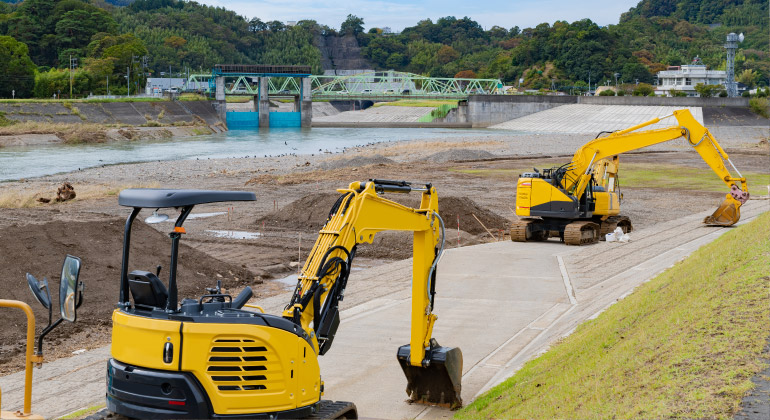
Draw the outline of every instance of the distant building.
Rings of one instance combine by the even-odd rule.
[[[286,24],[287,26],[292,27],[297,25],[297,21],[287,21]]]
[[[655,91],[655,95],[662,95],[671,96],[671,91],[682,91],[688,96],[696,97],[700,95],[695,91],[695,86],[700,83],[707,85],[724,85],[727,77],[726,71],[714,70],[708,70],[706,66],[701,62],[700,58],[696,56],[691,65],[669,66],[667,70],[657,72],[658,82]]]
[[[391,34],[392,32],[391,28],[386,26],[381,28],[383,34]]]
[[[181,91],[185,85],[187,79],[183,78],[147,78],[146,91],[146,95],[159,95],[169,91],[170,89],[174,89],[177,91]]]

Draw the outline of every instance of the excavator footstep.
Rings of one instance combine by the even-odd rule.
[[[462,407],[461,390],[462,364],[462,353],[459,348],[432,346],[426,353],[426,357],[429,362],[423,366],[413,366],[409,363],[410,345],[404,345],[399,348],[397,357],[407,379],[407,386],[406,391],[411,403],[417,403],[442,406],[453,410]]]

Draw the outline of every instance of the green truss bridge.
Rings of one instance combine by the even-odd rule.
[[[342,76],[304,74],[287,76],[277,72],[268,76],[268,93],[269,97],[296,96],[300,94],[301,77],[310,79],[313,99],[342,100],[350,99],[391,100],[410,98],[415,99],[464,99],[473,94],[503,94],[503,83],[498,79],[442,78],[428,77],[410,73],[391,71],[373,71]],[[190,74],[184,90],[212,94],[215,90],[215,77],[225,77],[225,95],[258,95],[258,86],[257,77],[245,72],[219,72],[215,71],[211,74]]]

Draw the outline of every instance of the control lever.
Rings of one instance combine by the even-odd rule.
[[[161,265],[157,265],[156,268],[156,276],[159,277],[160,277],[160,274],[162,267]]]
[[[253,292],[250,286],[245,287],[232,302],[232,308],[240,309],[250,300],[253,295]]]

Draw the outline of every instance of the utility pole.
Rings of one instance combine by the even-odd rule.
[[[127,69],[127,89],[128,89],[127,93],[127,97],[131,98],[130,97],[130,66],[128,66]]]
[[[107,86],[107,96],[110,96],[109,85],[109,74],[106,78]]]
[[[77,66],[77,62],[78,58],[76,57],[72,57],[72,55],[70,55],[70,99],[72,99],[73,91],[74,72],[74,68]]]
[[[617,91],[618,85],[618,78],[620,75],[620,73],[614,73],[615,81],[615,87]]]

